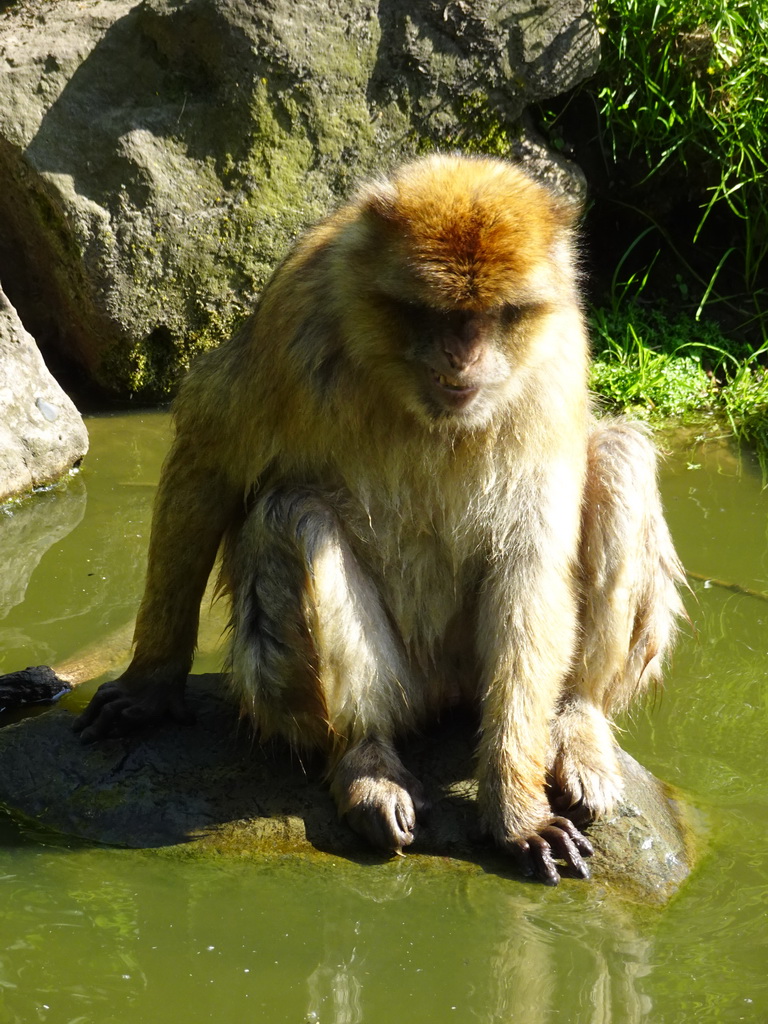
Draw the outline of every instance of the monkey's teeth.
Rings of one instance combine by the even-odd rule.
[[[446,387],[458,390],[463,390],[464,386],[458,382],[454,380],[450,379],[445,376],[441,374],[438,378],[440,385]]]

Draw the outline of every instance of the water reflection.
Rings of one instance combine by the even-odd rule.
[[[510,885],[486,876],[467,877],[458,900],[465,903],[471,927],[445,927],[430,937],[431,915],[419,920],[418,905],[423,902],[425,884],[430,897],[440,899],[438,887],[421,870],[404,868],[384,884],[396,904],[408,892],[418,907],[409,907],[407,931],[401,930],[397,959],[403,975],[391,991],[400,1008],[406,1001],[409,1011],[397,1019],[419,1020],[416,1011],[424,986],[405,978],[420,975],[436,983],[431,999],[447,996],[441,1002],[442,1011],[461,1020],[477,1020],[489,1024],[520,1020],[533,1024],[566,1019],[591,1024],[633,1024],[654,1019],[652,998],[643,989],[643,981],[652,971],[653,939],[643,934],[634,911],[573,889],[565,897],[566,910],[529,886]],[[381,975],[382,949],[393,936],[381,933],[387,925],[403,919],[391,902],[386,913],[372,914],[363,901],[348,919],[336,913],[322,925],[322,959],[308,976],[306,1020],[355,1024],[374,1019],[386,987]],[[452,902],[458,897],[449,874],[445,874],[443,896]],[[341,876],[339,880],[346,890],[362,895],[360,885]],[[381,889],[372,896],[374,903],[387,903]],[[421,1019],[451,1019],[435,1015]]]
[[[23,503],[0,506],[0,563],[3,567],[3,583],[0,589],[0,620],[5,619],[13,607],[22,603],[26,595],[29,580],[46,552],[75,529],[84,517],[87,497],[84,481],[78,474],[73,474],[62,486],[34,495]],[[2,642],[2,630],[0,630],[0,645]]]
[[[333,1021],[337,1024],[361,1024],[364,1020],[364,980],[368,972],[366,960],[358,948],[360,921],[355,922],[342,928],[337,918],[332,918],[324,925],[322,944],[326,957],[307,977],[308,1000],[305,1021],[312,1022]],[[355,938],[351,943],[337,933],[351,929],[355,934]]]
[[[0,895],[9,896],[14,919],[26,922],[0,956],[0,1015],[4,1021],[161,1021],[183,1006],[185,1021],[353,1024],[398,1021],[403,1024],[450,1021],[604,1024],[629,1024],[662,1019],[645,986],[652,969],[654,943],[637,912],[606,903],[572,884],[557,895],[481,874],[427,873],[422,866],[342,867],[317,873],[298,864],[240,866],[218,870],[209,865],[151,861],[141,856],[86,852],[68,862],[49,853],[38,859],[38,868],[48,873],[53,895],[23,879],[0,878]],[[392,902],[360,896],[372,873],[386,890],[392,870],[406,885],[394,885]],[[46,947],[46,970],[41,972],[41,939]]]
[[[501,1023],[508,1020],[551,1021],[561,1020],[566,1007],[572,1018],[590,1024],[607,1024],[620,1021],[629,1024],[651,1019],[652,1003],[638,982],[650,972],[651,941],[641,936],[630,914],[617,905],[604,905],[589,907],[589,928],[578,922],[570,933],[554,922],[542,919],[540,908],[532,909],[528,897],[510,895],[500,901],[505,911],[496,923],[498,935],[491,958],[489,977],[489,1006],[478,1015],[478,1019]]]

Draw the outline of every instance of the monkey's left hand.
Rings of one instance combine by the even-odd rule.
[[[100,740],[125,736],[139,731],[168,717],[180,723],[189,723],[194,719],[184,702],[184,683],[187,675],[183,672],[178,680],[169,674],[162,678],[157,672],[152,685],[127,671],[122,677],[102,684],[92,698],[89,704],[74,721],[73,728],[85,745]]]
[[[525,875],[534,876],[547,885],[557,885],[560,880],[560,873],[554,858],[564,860],[568,866],[578,877],[589,878],[590,872],[584,858],[592,855],[594,851],[590,842],[569,819],[562,817],[553,817],[550,822],[535,833],[520,839],[508,840],[502,845],[514,856]]]

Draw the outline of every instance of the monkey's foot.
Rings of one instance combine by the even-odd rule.
[[[376,739],[369,739],[345,753],[334,772],[331,787],[341,816],[345,816],[354,830],[365,837],[373,846],[390,852],[399,853],[414,841],[417,818],[429,809],[421,784],[404,767],[391,746]]]
[[[558,753],[553,768],[550,790],[553,808],[564,813],[572,813],[580,823],[608,816],[620,801],[623,791],[623,781],[613,750],[595,749],[586,762],[569,751],[561,749]]]
[[[584,859],[592,855],[594,851],[590,842],[568,818],[554,817],[535,832],[524,837],[504,840],[500,845],[515,858],[524,876],[533,876],[545,884],[554,886],[559,883],[561,875],[556,859],[562,860],[577,877],[586,879],[590,877],[589,868]]]
[[[555,809],[567,813],[574,812],[579,821],[607,816],[619,802],[623,792],[623,780],[616,755],[610,724],[599,710],[586,702],[578,701],[562,710],[553,727],[553,742],[554,756],[550,771],[551,781],[550,786],[552,802]]]
[[[484,787],[481,780],[479,795],[482,827],[496,842],[501,849],[511,855],[524,875],[534,877],[548,885],[557,885],[564,870],[555,861],[564,861],[568,873],[584,879],[591,877],[585,859],[594,853],[592,845],[571,820],[553,814],[543,792],[536,798],[529,792],[524,798],[520,786],[502,785],[500,794],[498,786]]]
[[[122,736],[137,731],[168,717],[180,722],[188,722],[192,719],[183,699],[183,686],[176,683],[164,685],[155,680],[154,685],[138,687],[122,678],[101,685],[87,707],[76,719],[73,726],[75,732],[80,734],[81,741],[87,744],[98,740]]]

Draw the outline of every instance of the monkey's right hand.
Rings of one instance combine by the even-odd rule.
[[[179,722],[188,723],[192,721],[192,716],[184,703],[184,683],[153,680],[148,684],[128,676],[123,676],[115,680],[101,685],[88,705],[75,721],[73,728],[84,744],[104,739],[117,737],[138,731],[167,717]]]

